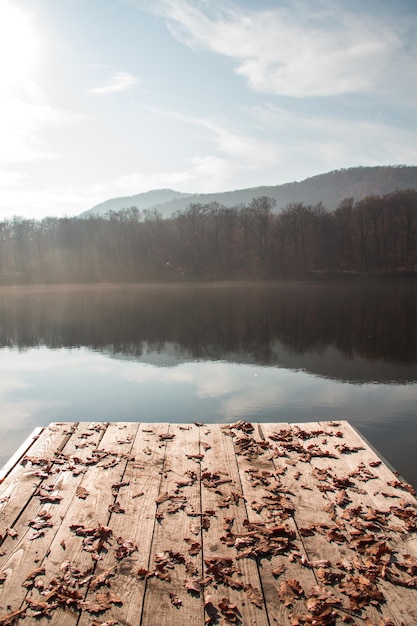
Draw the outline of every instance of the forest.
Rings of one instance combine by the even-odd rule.
[[[365,275],[415,275],[417,271],[417,190],[407,189],[380,196],[369,195],[356,202],[351,198],[344,198],[334,211],[325,210],[321,203],[314,205],[291,203],[277,213],[274,200],[265,196],[253,199],[248,205],[226,207],[216,202],[209,204],[190,204],[188,208],[164,219],[157,211],[139,211],[135,206],[110,212],[103,216],[27,219],[16,217],[0,222],[0,284],[80,283],[239,279],[289,279]]]

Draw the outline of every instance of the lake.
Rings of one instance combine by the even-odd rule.
[[[287,422],[348,419],[407,480],[417,487],[417,282],[393,281],[342,283],[217,283],[164,285],[0,287],[0,466],[4,463],[36,426],[58,421],[232,422],[238,420]]]

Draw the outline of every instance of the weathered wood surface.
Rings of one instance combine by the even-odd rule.
[[[167,624],[234,624],[266,626],[342,625],[397,626],[417,624],[417,502],[412,488],[397,477],[347,422],[250,424],[239,421],[233,425],[106,423],[53,424],[30,437],[2,471],[0,490],[0,625],[21,624],[96,626],[149,626]]]

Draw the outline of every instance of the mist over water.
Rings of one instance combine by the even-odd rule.
[[[283,422],[347,419],[410,481],[417,485],[415,454],[417,438],[417,283],[388,281],[376,283],[331,284],[295,283],[211,283],[168,285],[2,288],[0,294],[0,464],[6,460],[36,425],[45,425],[52,421],[103,421],[228,422],[240,419]]]

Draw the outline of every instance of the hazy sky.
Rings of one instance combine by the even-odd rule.
[[[217,0],[0,0],[0,218],[15,215],[38,218],[47,215],[75,215],[106,199],[164,187],[191,192],[210,192],[290,182],[338,168],[362,165],[417,164],[417,0]]]

